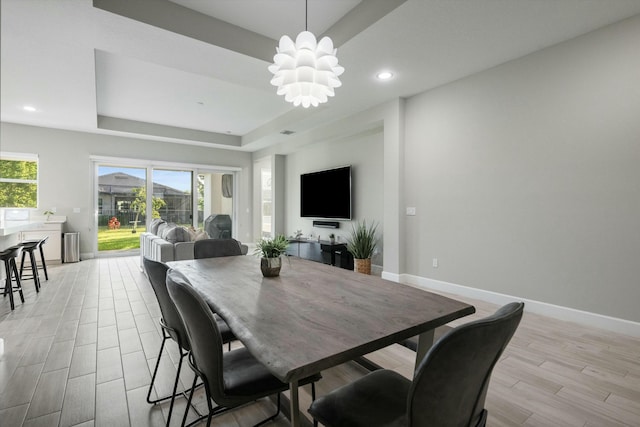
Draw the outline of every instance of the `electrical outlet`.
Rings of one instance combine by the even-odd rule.
[[[73,209],[73,213],[80,213],[81,211],[81,209],[77,207],[76,207],[74,208]]]
[[[414,207],[406,207],[406,215],[409,216],[415,216],[416,214],[416,208]]]
[[[51,210],[51,212],[55,213],[57,212],[57,208],[56,207],[52,207],[50,210]]]
[[[433,268],[438,268],[438,260],[437,258],[433,258],[432,260],[432,264]]]

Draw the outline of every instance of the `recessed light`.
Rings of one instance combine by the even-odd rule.
[[[23,105],[23,110],[30,112],[35,112],[37,111],[35,107],[29,105],[25,105],[24,107]]]
[[[387,80],[392,78],[394,74],[388,71],[381,71],[383,72],[379,72],[376,76],[379,80]]]

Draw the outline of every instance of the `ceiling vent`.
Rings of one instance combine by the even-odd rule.
[[[280,133],[284,135],[290,135],[295,133],[295,131],[289,130],[282,130]]]

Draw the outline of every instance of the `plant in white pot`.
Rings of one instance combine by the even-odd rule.
[[[347,241],[347,250],[354,256],[354,271],[366,274],[371,274],[371,258],[375,251],[377,244],[377,224],[374,222],[367,226],[366,219],[353,226]]]
[[[264,277],[275,277],[279,275],[282,262],[281,255],[285,253],[289,243],[288,239],[284,235],[280,235],[274,238],[261,238],[256,244],[255,254],[261,256],[261,270]]]

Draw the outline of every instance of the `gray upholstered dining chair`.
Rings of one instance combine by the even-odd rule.
[[[343,427],[410,426],[414,427],[433,426],[444,427],[451,426],[482,427],[486,425],[487,413],[484,404],[492,370],[515,332],[523,313],[524,303],[510,303],[499,309],[491,316],[456,327],[440,338],[428,352],[419,365],[412,382],[394,371],[384,369],[372,372],[315,400],[309,409],[317,426],[317,420],[327,427]]]
[[[168,293],[166,283],[166,278],[168,267],[166,264],[143,257],[143,266],[157,298],[162,316],[160,320],[163,338],[152,377],[147,396],[147,403],[154,404],[171,399],[167,420],[167,426],[169,425],[171,418],[183,361],[191,347],[183,324],[182,319],[176,310],[175,306]],[[165,344],[168,339],[173,339],[178,345],[180,352],[180,357],[173,388],[172,394],[164,397],[152,400],[151,396],[160,363],[161,358]],[[220,331],[221,335],[221,345],[224,343],[229,343],[236,338],[224,320],[216,315],[215,320]]]
[[[228,239],[208,239],[198,240],[194,242],[194,259],[221,257],[242,255],[241,243],[234,239],[230,238]]]
[[[277,394],[277,412],[255,425],[258,426],[276,418],[280,411],[280,393],[288,389],[290,385],[280,381],[244,347],[227,352],[222,353],[222,338],[211,309],[183,274],[170,269],[167,278],[167,287],[177,309],[183,320],[191,346],[189,363],[196,375],[193,382],[194,386],[198,377],[203,380],[209,412],[191,423],[193,425],[206,417],[209,427],[214,416],[264,397]],[[315,399],[315,382],[321,378],[319,374],[300,380],[299,385],[312,384],[312,395]],[[182,424],[184,426],[195,387],[192,388]],[[212,400],[216,403],[217,407],[212,407]]]

